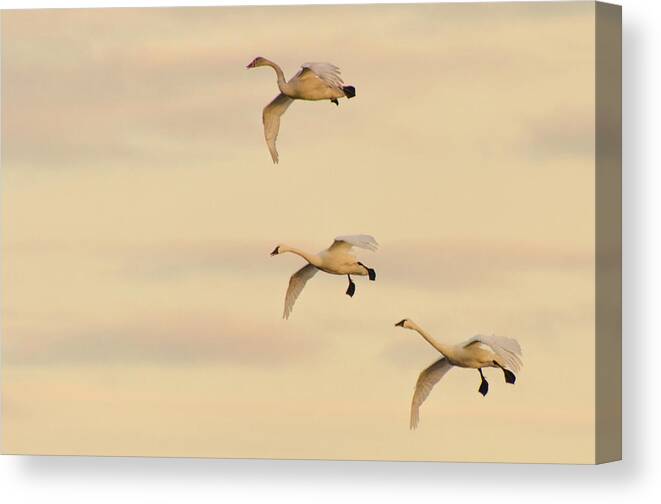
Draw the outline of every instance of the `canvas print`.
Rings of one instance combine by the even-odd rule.
[[[588,1],[528,3],[24,10],[2,11],[2,302],[2,452],[10,454],[111,455],[252,458],[571,463],[594,463],[620,459],[619,325],[620,321],[620,8]]]

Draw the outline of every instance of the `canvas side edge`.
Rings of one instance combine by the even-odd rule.
[[[595,321],[596,332],[595,346],[595,460],[597,464],[621,460],[622,456],[622,239],[622,75],[622,10],[620,6],[596,2],[595,14],[595,202],[596,206],[595,243],[595,302],[596,306]]]

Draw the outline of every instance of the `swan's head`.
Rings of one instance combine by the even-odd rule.
[[[401,327],[403,328],[412,329],[413,328],[411,324],[413,322],[408,319],[403,319],[394,325],[397,327]]]
[[[257,57],[245,67],[248,68],[248,69],[266,65],[267,60],[265,58],[261,57]]]
[[[276,246],[274,250],[269,254],[272,256],[273,256],[277,255],[281,253],[281,246],[279,245],[277,246]]]

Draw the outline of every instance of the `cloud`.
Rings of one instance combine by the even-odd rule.
[[[268,367],[290,365],[315,356],[324,344],[322,340],[276,320],[272,323],[253,320],[236,320],[230,315],[220,314],[216,317],[169,313],[157,318],[132,322],[126,320],[113,323],[81,323],[57,328],[36,330],[25,327],[7,327],[3,352],[4,364],[15,365],[43,365],[48,366],[102,364],[126,365],[139,364],[170,365],[188,365],[209,364]]]
[[[38,11],[10,13],[3,17],[3,113],[6,118],[3,136],[5,163],[10,167],[16,163],[40,167],[88,167],[90,162],[103,166],[121,163],[153,163],[166,165],[179,162],[184,156],[188,161],[208,159],[220,149],[229,149],[247,138],[240,134],[252,121],[258,124],[261,106],[251,111],[247,103],[253,93],[239,83],[247,78],[245,64],[250,56],[230,50],[231,41],[219,31],[190,34],[191,30],[178,30],[183,17],[195,24],[195,18],[185,15],[177,22],[166,10],[152,9],[145,11],[114,9],[104,11]],[[64,57],[51,57],[55,53],[68,55]]]
[[[590,253],[568,249],[538,246],[527,243],[498,243],[457,241],[433,242],[427,243],[418,241],[409,243],[397,242],[383,249],[376,260],[382,274],[381,278],[386,277],[402,285],[414,288],[418,287],[439,289],[448,291],[469,290],[498,285],[508,285],[519,280],[523,274],[550,272],[576,274],[589,273],[594,268],[594,256]]]
[[[595,124],[594,109],[576,110],[569,109],[551,113],[544,117],[531,121],[526,127],[523,136],[526,140],[524,150],[532,159],[547,161],[582,159],[587,161],[595,159]]]
[[[444,289],[471,288],[494,284],[522,274],[534,272],[583,273],[591,271],[594,266],[594,254],[570,248],[536,245],[532,243],[498,243],[464,240],[430,241],[412,240],[383,242],[377,254],[369,254],[369,263],[379,270],[380,278],[413,288],[432,285]],[[228,242],[220,241],[170,242],[147,246],[137,246],[111,249],[114,256],[124,258],[116,273],[138,281],[174,281],[193,276],[232,273],[250,278],[258,275],[281,274],[281,265],[274,266],[274,260],[267,254],[277,241],[243,240]],[[319,249],[319,243],[302,240],[296,245],[305,250]],[[368,261],[365,251],[356,250],[356,254]]]
[[[193,241],[164,242],[147,246],[114,247],[112,254],[123,258],[116,270],[117,275],[127,278],[131,281],[178,281],[193,276],[229,273],[248,277],[277,272],[273,267],[273,261],[269,254],[275,243],[256,240],[219,241]]]
[[[571,285],[592,286],[595,263],[593,253],[576,247],[547,246],[525,243],[450,240],[444,241],[418,241],[382,241],[381,249],[375,255],[358,250],[359,257],[377,270],[378,280],[373,288],[382,293],[406,298],[424,296],[437,303],[447,295],[467,303],[471,295],[476,299],[503,299],[503,293],[508,293],[511,302],[525,302],[517,296],[535,296],[542,302],[550,302],[555,292]],[[117,247],[101,252],[109,261],[111,257],[122,258],[103,273],[103,282],[117,283],[129,289],[146,289],[150,292],[169,292],[178,299],[189,293],[204,299],[212,297],[235,310],[243,310],[243,305],[237,299],[248,296],[252,298],[255,308],[270,313],[278,312],[288,276],[303,264],[295,257],[272,258],[267,255],[277,241],[255,240],[233,241],[160,243],[147,246]],[[550,307],[535,307],[533,319],[547,327],[557,327],[562,319]],[[324,276],[311,284],[308,290],[327,280],[333,285],[339,280]],[[303,241],[297,244],[303,249],[315,250],[315,244]],[[323,324],[327,330],[334,322],[327,320]],[[277,288],[273,294],[268,294],[264,288]],[[309,293],[298,304],[309,302]],[[552,285],[545,279],[553,279]],[[234,292],[235,300],[228,292]]]

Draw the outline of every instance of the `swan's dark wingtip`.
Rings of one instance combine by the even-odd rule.
[[[354,86],[343,86],[343,91],[345,95],[348,99],[352,98],[356,96],[356,91]]]

